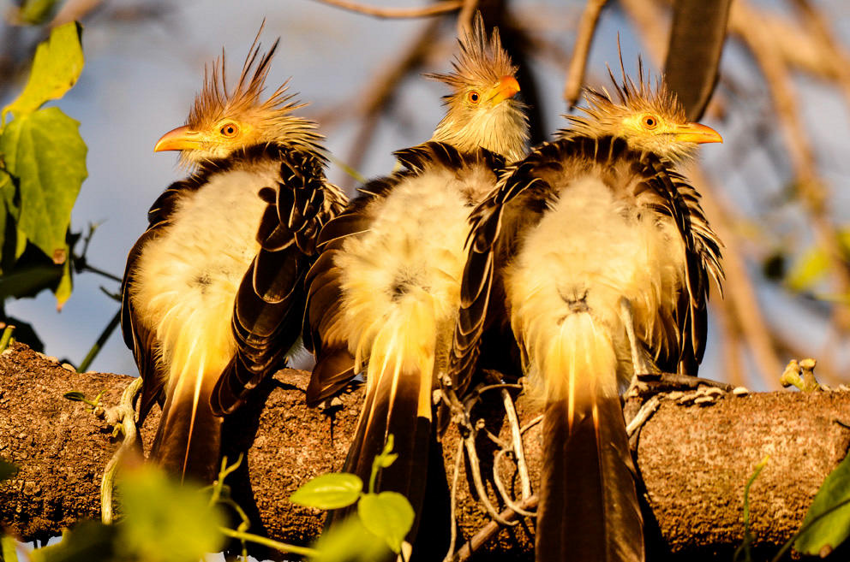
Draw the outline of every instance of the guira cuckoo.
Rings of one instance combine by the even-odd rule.
[[[353,442],[343,471],[355,473],[368,483],[374,457],[381,452],[389,434],[395,435],[396,462],[380,472],[376,491],[395,491],[408,497],[418,514],[423,501],[432,432],[432,393],[448,366],[448,353],[458,308],[469,212],[495,185],[498,172],[506,161],[522,157],[527,137],[527,123],[522,104],[513,97],[519,90],[511,60],[502,48],[497,29],[488,37],[479,14],[470,33],[461,38],[453,73],[433,76],[450,86],[452,92],[445,97],[446,113],[429,142],[394,153],[404,168],[389,176],[367,182],[345,211],[325,226],[320,237],[321,255],[306,278],[309,293],[305,339],[318,358],[307,393],[308,404],[315,405],[338,392],[358,373],[365,370],[366,395]],[[345,511],[331,512],[329,522],[342,518]],[[417,524],[406,539],[412,544]]]
[[[643,71],[637,84],[625,77],[614,98],[604,91],[589,90],[585,115],[569,117],[573,128],[561,131],[557,141],[543,144],[505,173],[496,190],[472,214],[473,225],[461,292],[462,305],[453,348],[452,374],[461,386],[471,374],[482,334],[498,323],[516,339],[523,369],[544,406],[543,458],[536,538],[536,561],[637,561],[645,559],[642,518],[636,493],[635,472],[619,397],[620,386],[639,374],[679,372],[695,375],[705,347],[708,278],[721,282],[720,245],[700,206],[698,193],[675,168],[675,163],[691,156],[699,143],[721,142],[720,134],[705,126],[687,122],[675,98],[660,81],[654,89],[644,81]]]
[[[305,299],[303,280],[313,260],[319,228],[343,207],[345,197],[325,179],[321,140],[313,122],[291,114],[299,106],[283,84],[264,100],[261,95],[278,42],[262,55],[257,36],[234,89],[226,85],[224,55],[214,63],[184,125],[165,134],[155,145],[154,151],[175,150],[192,175],[169,186],[149,210],[149,227],[129,253],[122,289],[122,324],[125,341],[132,350],[144,381],[140,412],[143,418],[155,401],[162,405],[162,417],[150,455],[173,473],[207,482],[214,480],[219,460],[222,414],[230,412],[244,400],[246,393],[279,364],[300,335]]]

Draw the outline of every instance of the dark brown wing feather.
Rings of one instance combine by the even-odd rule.
[[[306,276],[307,301],[303,329],[303,340],[306,348],[315,354],[316,362],[307,391],[307,404],[313,407],[341,391],[354,377],[354,358],[348,350],[347,342],[329,342],[327,335],[337,323],[344,321],[344,312],[341,308],[341,271],[337,266],[334,259],[343,241],[348,237],[361,235],[366,232],[374,219],[374,202],[385,197],[397,183],[398,179],[383,178],[370,182],[360,189],[360,195],[351,201],[344,210],[325,225],[319,234],[318,246],[321,253]]]
[[[214,412],[219,415],[230,413],[245,401],[247,394],[281,363],[300,335],[306,297],[303,285],[306,274],[315,258],[318,233],[342,205],[334,199],[336,193],[327,188],[321,160],[311,154],[279,146],[277,156],[281,162],[277,187],[261,195],[268,203],[258,229],[259,251],[242,280],[235,299],[232,326],[237,345],[237,352],[216,383],[211,400]]]

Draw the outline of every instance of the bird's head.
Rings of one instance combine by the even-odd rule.
[[[292,115],[292,111],[304,105],[293,101],[294,95],[287,93],[288,80],[265,100],[261,99],[266,78],[279,40],[264,54],[260,54],[260,46],[256,38],[244,64],[236,89],[229,91],[226,83],[224,53],[205,72],[204,88],[196,97],[185,125],[172,130],[161,137],[154,148],[155,152],[174,150],[180,151],[180,163],[192,169],[205,161],[227,157],[236,150],[257,144],[284,143],[296,145],[305,150],[316,153],[321,136],[315,132],[315,123]]]
[[[494,29],[490,38],[485,31],[482,16],[478,13],[473,23],[472,30],[459,40],[460,52],[453,63],[454,72],[447,74],[431,74],[426,76],[446,83],[451,89],[451,93],[444,97],[447,110],[435,131],[432,140],[450,144],[462,151],[472,151],[480,147],[502,155],[512,161],[522,157],[528,137],[528,124],[523,104],[514,97],[520,90],[515,74],[517,70],[501,44],[498,29]]]
[[[586,115],[565,117],[571,122],[572,128],[563,132],[564,136],[583,135],[595,137],[614,136],[624,138],[631,149],[651,152],[673,161],[682,161],[694,156],[698,144],[722,142],[722,137],[714,129],[698,123],[688,122],[684,110],[673,92],[669,90],[663,80],[659,79],[653,88],[645,77],[640,63],[638,85],[624,75],[623,84],[618,84],[611,71],[609,71],[617,96],[616,100],[607,90],[586,89],[587,108],[580,108]]]

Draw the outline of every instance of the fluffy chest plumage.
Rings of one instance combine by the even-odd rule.
[[[203,338],[227,356],[233,344],[230,334],[230,321],[235,293],[259,246],[255,239],[260,217],[267,204],[256,195],[261,187],[275,185],[272,172],[236,170],[216,174],[199,190],[184,195],[161,233],[146,244],[140,257],[132,297],[140,319],[156,332],[164,359],[169,359],[169,350],[181,332],[189,332]]]
[[[343,285],[349,294],[359,294],[361,288],[372,294],[377,303],[381,303],[376,312],[411,293],[423,291],[438,299],[451,303],[455,302],[463,266],[463,245],[468,232],[467,217],[470,208],[462,192],[464,186],[447,171],[440,170],[412,178],[395,188],[385,200],[376,202],[375,219],[365,235],[346,242],[339,264],[345,272]]]
[[[675,226],[670,219],[636,203],[630,198],[618,197],[612,189],[596,177],[588,176],[573,181],[564,189],[540,222],[528,232],[519,254],[509,269],[507,283],[511,290],[510,300],[517,305],[539,299],[541,303],[540,313],[551,315],[554,323],[570,312],[589,310],[594,316],[611,324],[618,324],[619,299],[623,296],[633,303],[638,331],[653,331],[652,325],[660,307],[672,308],[676,302],[663,302],[660,295],[676,295],[683,288],[685,271],[684,244]]]

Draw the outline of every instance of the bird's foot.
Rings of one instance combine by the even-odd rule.
[[[722,392],[731,392],[736,389],[729,384],[709,379],[674,373],[658,372],[639,373],[634,376],[623,397],[628,400],[637,398],[643,401],[657,394],[677,391],[681,392],[695,390],[701,387],[713,388]]]

